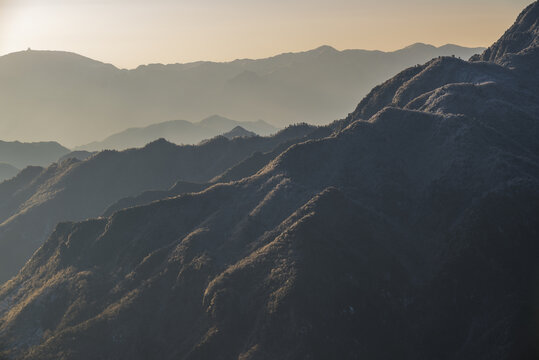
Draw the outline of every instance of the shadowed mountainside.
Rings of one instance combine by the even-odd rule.
[[[511,56],[511,66],[490,62],[441,58],[405,71],[373,90],[348,118],[333,125],[340,130],[327,137],[294,144],[254,175],[239,181],[213,185],[206,190],[119,211],[107,218],[60,225],[15,278],[0,288],[0,341],[8,345],[8,354],[23,359],[148,359],[357,359],[535,359],[538,355],[539,224],[535,219],[539,209],[539,82],[521,69],[536,66],[533,56],[509,42],[500,52]],[[537,24],[538,1],[533,3],[518,20]]]
[[[339,121],[328,126],[313,128],[307,124],[298,124],[294,128],[298,130],[297,136],[289,140],[283,142],[270,151],[266,152],[256,151],[251,155],[212,179],[208,182],[204,183],[191,183],[183,181],[178,182],[168,190],[148,191],[138,195],[121,199],[107,208],[102,215],[107,217],[119,210],[130,207],[148,204],[154,201],[172,197],[191,192],[198,192],[218,183],[223,183],[240,180],[254,175],[261,170],[273,160],[291,146],[309,140],[323,138],[334,131]],[[299,136],[304,132],[309,134],[306,136]]]
[[[249,130],[250,135],[270,136],[279,130],[268,123],[260,120],[255,122],[239,122],[215,115],[205,119],[197,123],[193,123],[182,120],[178,120],[155,124],[142,128],[132,128],[110,136],[104,140],[99,142],[95,142],[76,148],[80,150],[98,151],[107,149],[112,150],[122,150],[130,148],[141,147],[160,138],[164,138],[168,141],[179,145],[184,144],[196,144],[204,140],[210,139],[216,136],[221,135],[231,138],[226,134],[239,126]]]
[[[145,148],[122,151],[104,151],[90,157],[84,161],[71,158],[44,168],[34,167],[25,169],[15,178],[0,184],[0,281],[5,281],[15,274],[32,254],[50,234],[57,222],[68,220],[81,220],[91,217],[99,216],[108,206],[125,197],[133,196],[148,190],[169,189],[176,181],[199,182],[206,182],[255,153],[270,151],[282,143],[295,139],[299,140],[314,132],[316,127],[305,125],[290,126],[271,137],[257,137],[228,139],[222,136],[209,140],[198,146],[179,146],[169,143],[162,139],[149,144]]]
[[[509,65],[512,58],[532,53],[536,53],[539,46],[539,29],[538,25],[539,13],[539,8],[535,7],[530,7],[520,14],[514,25],[493,45],[482,53],[473,56],[471,61],[490,61],[505,65]]]
[[[72,53],[45,51],[25,51],[0,57],[0,117],[4,120],[0,132],[4,138],[26,140],[32,135],[26,130],[30,128],[41,138],[58,139],[72,148],[101,138],[103,134],[113,134],[132,127],[140,127],[173,119],[201,119],[213,114],[220,114],[242,121],[262,119],[280,127],[299,122],[324,123],[343,116],[375,85],[406,67],[443,55],[454,55],[465,58],[484,50],[449,46],[437,48],[423,44],[415,44],[404,49],[388,53],[377,51],[353,50],[338,51],[328,46],[304,52],[282,54],[271,58],[256,60],[243,59],[227,63],[202,62],[166,65],[156,64],[142,66],[132,70],[123,70]],[[261,135],[266,133],[244,127]],[[218,132],[224,133],[238,124]]]

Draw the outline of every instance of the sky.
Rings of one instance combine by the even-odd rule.
[[[372,49],[392,51],[417,42],[427,43],[438,46],[451,43],[467,46],[489,46],[513,23],[516,17],[531,0],[262,0],[16,0],[0,0],[0,55],[27,49],[71,51],[124,68],[133,68],[140,64],[188,62],[200,60],[227,61],[239,58],[262,58],[285,52],[308,50],[324,44],[340,49]]]

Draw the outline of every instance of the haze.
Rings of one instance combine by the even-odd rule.
[[[60,0],[0,0],[0,55],[28,48],[72,51],[122,67],[131,68],[140,64],[157,62],[166,63],[186,62],[200,60],[225,61],[237,58],[260,58],[284,52],[310,49],[325,44],[341,49],[350,48],[375,49],[391,51],[418,41],[438,45],[453,43],[465,46],[484,46],[490,44],[502,34],[529,0],[414,0],[410,1],[344,0],[249,1],[245,0],[220,1],[216,0],[148,1]]]
[[[539,360],[539,0],[413,0],[409,1],[359,0],[153,0],[0,0],[0,32],[3,41],[0,59],[0,360],[195,360],[340,359]]]

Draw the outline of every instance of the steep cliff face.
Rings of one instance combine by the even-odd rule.
[[[533,359],[539,357],[539,264],[539,224],[535,219],[539,210],[539,111],[539,82],[521,69],[537,66],[529,56],[509,65],[486,61],[470,62],[444,57],[406,71],[372,91],[351,116],[332,125],[338,132],[292,145],[252,176],[225,184],[215,184],[204,190],[120,211],[107,218],[60,224],[18,275],[0,289],[0,339],[11,357],[26,359],[160,358],[165,359],[320,359],[344,358],[413,359]],[[517,21],[536,16],[537,2]],[[514,45],[514,55],[522,48]]]

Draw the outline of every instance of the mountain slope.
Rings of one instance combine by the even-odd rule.
[[[483,54],[474,56],[473,60],[491,61],[492,62],[503,63],[505,58],[528,51],[534,51],[538,46],[539,31],[538,27],[539,9],[533,4],[528,7],[520,14],[515,23],[495,44],[485,50]]]
[[[192,183],[183,181],[179,181],[167,190],[151,191],[147,191],[135,196],[120,199],[105,210],[102,215],[107,217],[119,210],[126,208],[148,204],[155,201],[180,195],[191,192],[198,192],[218,183],[225,183],[240,180],[254,175],[262,169],[287,149],[293,145],[310,140],[322,138],[330,134],[334,131],[334,123],[330,126],[315,128],[307,124],[299,124],[287,130],[296,130],[296,135],[289,140],[282,142],[270,151],[266,152],[256,151],[251,155],[212,179],[208,182],[204,183]],[[301,136],[304,132],[308,136]]]
[[[54,162],[63,155],[67,154],[70,150],[55,142],[23,143],[17,141],[15,142],[10,142],[0,141],[0,162],[11,164],[17,168],[23,168],[27,166],[47,166]]]
[[[114,134],[133,127],[142,127],[175,119],[201,119],[213,114],[222,114],[241,121],[263,119],[280,127],[299,122],[324,123],[343,116],[375,85],[404,68],[443,55],[453,55],[466,58],[483,50],[479,48],[446,47],[436,48],[421,43],[400,51],[386,53],[375,51],[353,50],[338,51],[327,46],[305,52],[282,54],[271,58],[256,60],[238,60],[227,63],[201,62],[169,65],[153,64],[126,71],[69,52],[27,51],[0,57],[0,116],[4,120],[0,132],[5,139],[36,141],[29,134],[28,129],[42,138],[58,139],[72,148],[102,138],[103,134]],[[236,125],[220,129],[215,135],[228,131]],[[268,134],[246,126],[245,129],[264,135]]]
[[[314,131],[315,127],[300,125],[290,127],[270,137],[237,138],[230,140],[221,136],[208,141],[198,146],[179,146],[169,143],[162,139],[149,144],[145,148],[128,150],[122,152],[106,151],[96,154],[84,161],[80,161],[72,158],[45,168],[27,168],[13,179],[0,185],[0,282],[5,281],[15,274],[48,236],[57,222],[69,220],[82,220],[86,218],[98,216],[111,205],[122,198],[133,196],[148,190],[163,190],[169,188],[178,181],[197,182],[206,182],[258,151],[266,152],[289,140],[302,138]]]
[[[249,131],[240,126],[237,126],[231,130],[230,131],[223,134],[223,136],[232,139],[236,137],[250,137],[257,136],[257,134],[251,131]]]
[[[278,129],[262,121],[254,122],[240,122],[228,119],[218,116],[213,116],[198,123],[193,123],[182,120],[178,120],[155,124],[142,128],[131,128],[108,137],[104,140],[99,142],[95,142],[76,148],[81,150],[98,151],[106,149],[118,150],[122,150],[130,148],[141,147],[160,138],[165,138],[167,141],[178,144],[196,144],[204,140],[210,139],[229,131],[240,125],[261,135],[267,136],[276,133]]]
[[[58,162],[62,162],[69,159],[74,158],[78,160],[83,161],[96,154],[96,152],[90,152],[81,150],[79,151],[73,151],[61,157],[56,161]]]
[[[251,177],[225,184],[215,184],[206,190],[119,211],[107,218],[60,225],[15,278],[0,288],[0,336],[10,356],[26,359],[160,358],[165,359],[533,359],[539,357],[537,309],[539,225],[535,219],[539,211],[538,82],[521,69],[537,65],[527,56],[508,66],[491,62],[470,62],[444,57],[404,72],[373,90],[348,118],[332,125],[340,130],[325,137],[294,144]]]

